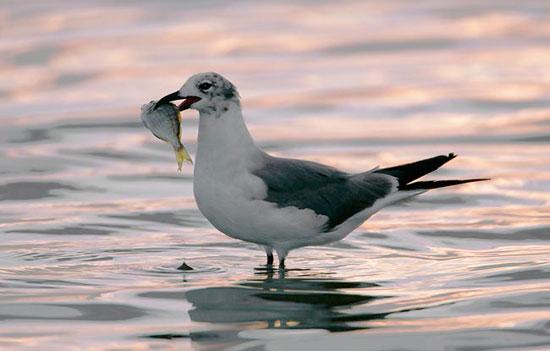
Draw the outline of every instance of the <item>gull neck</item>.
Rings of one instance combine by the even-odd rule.
[[[225,106],[221,114],[201,110],[200,115],[198,139],[196,162],[198,167],[208,164],[218,167],[230,167],[244,163],[247,157],[260,151],[256,146],[248,129],[244,121],[240,104],[236,103],[231,103]]]

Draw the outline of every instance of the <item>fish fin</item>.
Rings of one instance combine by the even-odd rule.
[[[157,135],[151,131],[152,134],[157,138],[167,143],[169,143],[169,141],[164,138],[161,137]]]
[[[178,109],[177,115],[178,121],[178,125],[177,136],[178,140],[181,140],[181,127],[182,115],[180,111]]]

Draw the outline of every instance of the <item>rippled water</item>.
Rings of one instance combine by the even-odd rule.
[[[0,349],[128,350],[306,349],[407,350],[541,350],[550,348],[550,98],[550,4],[546,1],[471,1],[283,2],[65,1],[2,1],[0,12]],[[338,244],[292,251],[285,276],[263,269],[264,253],[252,245],[232,240],[215,231],[199,213],[192,197],[192,169],[178,175],[170,147],[154,140],[137,119],[141,104],[177,89],[190,74],[207,70],[220,71],[236,83],[242,96],[246,119],[259,144],[273,154],[312,159],[354,171],[406,162],[454,151],[461,156],[433,176],[437,178],[490,177],[494,180],[428,193],[415,201],[384,210]],[[195,151],[197,115],[192,111],[184,116],[184,142]],[[195,269],[185,274],[175,269],[183,260]]]

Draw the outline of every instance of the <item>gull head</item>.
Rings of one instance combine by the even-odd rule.
[[[189,78],[178,91],[167,95],[160,99],[156,104],[157,107],[164,103],[176,100],[183,100],[178,106],[179,110],[194,109],[207,114],[213,114],[219,116],[228,109],[231,104],[235,104],[239,105],[239,95],[234,85],[220,74],[213,72],[197,73]]]

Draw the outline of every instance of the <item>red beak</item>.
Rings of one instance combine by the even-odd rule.
[[[178,109],[181,111],[183,111],[189,108],[192,104],[201,100],[201,98],[200,97],[192,96],[186,96],[183,101],[178,105]]]
[[[188,109],[193,103],[197,102],[202,99],[200,97],[192,96],[185,96],[183,97],[179,95],[179,92],[175,92],[165,96],[159,100],[158,100],[156,104],[155,109],[159,106],[166,103],[176,100],[183,100],[177,108],[181,111]]]

